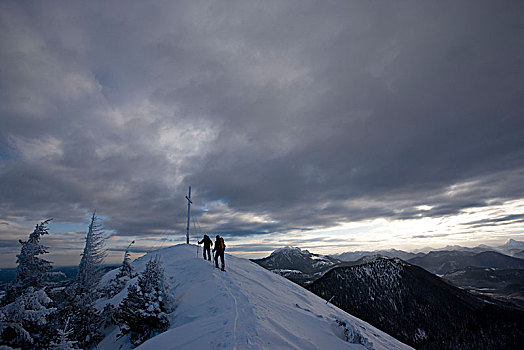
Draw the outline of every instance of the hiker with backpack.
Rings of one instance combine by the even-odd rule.
[[[203,239],[200,241],[198,241],[198,244],[200,244],[204,243],[203,252],[203,256],[205,260],[211,260],[211,253],[210,248],[213,244],[212,240],[210,239],[208,235],[204,235]],[[207,252],[207,259],[206,256],[206,250]]]
[[[216,268],[218,268],[218,259],[220,256],[221,260],[221,266],[222,266],[221,270],[225,272],[224,252],[226,247],[223,238],[221,237],[217,234],[216,236],[215,247],[213,250],[215,253],[214,259]]]

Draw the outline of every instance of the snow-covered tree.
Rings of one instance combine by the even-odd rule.
[[[47,253],[48,248],[40,243],[41,236],[48,234],[47,224],[53,219],[48,219],[36,225],[34,230],[29,236],[27,241],[18,240],[22,246],[20,252],[17,256],[17,273],[15,281],[9,286],[2,304],[12,303],[17,297],[24,293],[25,290],[30,287],[37,289],[44,287],[51,274],[49,272],[52,268],[52,263],[38,256]]]
[[[2,301],[2,306],[0,310],[0,345],[10,345],[24,349],[45,347],[49,341],[48,335],[52,327],[50,317],[57,309],[51,306],[52,301],[44,288],[49,284],[48,279],[51,275],[52,263],[38,256],[48,253],[47,248],[40,243],[41,236],[48,234],[47,224],[52,220],[50,219],[37,224],[27,241],[19,241],[22,245],[20,253],[17,257],[17,273],[15,281],[8,287],[6,295]]]
[[[63,329],[58,329],[57,334],[58,332],[58,339],[55,341],[51,342],[50,350],[68,350],[75,349],[75,343],[77,343],[77,341],[72,341],[68,339],[70,338],[73,331],[73,330],[68,328],[69,326],[69,318],[68,318]]]
[[[124,258],[122,265],[120,268],[119,274],[117,274],[117,278],[119,277],[130,276],[132,279],[133,272],[133,268],[131,264],[131,260],[129,250],[131,246],[131,245],[135,243],[134,239],[128,246],[125,251]]]
[[[47,295],[44,289],[37,290],[33,287],[28,287],[25,293],[17,297],[15,301],[6,305],[0,309],[0,345],[8,345],[23,348],[21,349],[42,348],[49,344],[47,334],[50,330],[49,320],[51,314],[55,312],[57,308],[49,307],[52,301]]]
[[[116,318],[118,309],[113,304],[109,303],[104,306],[104,308],[102,311],[102,328],[106,328],[110,326],[118,324],[118,322]]]
[[[72,338],[76,340],[81,348],[92,348],[103,337],[100,329],[103,319],[100,311],[95,308],[94,303],[98,297],[98,284],[102,275],[102,264],[106,254],[104,248],[105,240],[104,235],[95,213],[93,213],[86,237],[84,250],[82,256],[79,266],[76,283],[73,287],[66,290],[65,295],[66,301],[62,307],[61,314],[70,316],[72,330],[71,334]]]
[[[70,315],[71,319],[71,327],[72,331],[70,337],[78,342],[78,346],[83,349],[89,349],[95,347],[98,342],[103,338],[102,327],[104,320],[102,313],[94,306],[95,300],[92,295],[86,293],[82,294],[75,294],[75,289],[69,289],[65,291],[64,296],[67,300],[61,307],[60,313],[62,320],[66,315]]]
[[[105,243],[105,237],[95,213],[93,213],[86,237],[84,250],[81,259],[77,276],[77,283],[78,293],[82,294],[85,293],[91,294],[95,291],[102,275],[102,264],[106,254],[104,247]]]
[[[132,241],[128,246],[125,251],[124,258],[121,266],[115,278],[111,279],[107,286],[103,291],[103,295],[108,298],[110,298],[116,295],[122,291],[125,287],[128,281],[137,276],[133,271],[133,266],[132,268],[129,250],[131,246],[136,241]]]
[[[131,343],[135,345],[139,345],[149,338],[166,330],[169,326],[169,322],[167,314],[172,311],[173,301],[168,289],[163,267],[158,259],[151,259],[146,265],[144,272],[139,277],[137,283],[129,287],[127,297],[120,303],[119,308],[118,319],[120,323],[121,333],[124,335],[129,334]]]
[[[0,349],[14,349],[10,346],[14,346],[18,349],[29,349],[33,344],[33,340],[30,334],[24,329],[20,323],[10,322],[6,320],[2,320],[2,315],[0,312]]]

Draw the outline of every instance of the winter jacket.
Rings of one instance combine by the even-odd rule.
[[[222,241],[223,243],[223,238],[221,237],[215,240],[215,246],[214,251],[224,251],[225,249],[225,243],[223,248],[221,242]]]
[[[213,244],[212,240],[206,235],[204,235],[204,238],[200,241],[197,243],[200,244],[204,243],[204,247],[205,249],[210,248]]]

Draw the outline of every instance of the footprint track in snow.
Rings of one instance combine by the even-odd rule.
[[[236,298],[233,294],[230,287],[226,284],[226,282],[224,278],[220,278],[220,280],[224,290],[230,295],[233,301],[234,306],[235,310],[235,317],[233,327],[233,333],[232,331],[233,337],[234,349],[237,349],[237,328],[239,316],[238,307],[238,303]],[[226,322],[223,324],[225,325],[228,323]],[[230,280],[228,284],[231,284]]]

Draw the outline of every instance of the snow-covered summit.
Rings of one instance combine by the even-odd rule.
[[[289,254],[304,254],[308,255],[311,253],[307,250],[303,250],[300,248],[299,247],[285,246],[286,247],[279,248],[272,252],[270,255]]]
[[[248,260],[226,255],[226,272],[221,271],[197,254],[197,246],[184,244],[158,250],[136,260],[133,264],[134,270],[141,272],[151,257],[159,257],[164,266],[177,306],[174,312],[169,315],[171,324],[169,329],[140,345],[139,349],[334,349],[409,349],[409,347],[365,322],[358,319],[330,304],[303,288],[267,270]],[[125,337],[115,339],[119,329],[113,329],[99,345],[99,349],[131,348]],[[118,304],[125,295],[125,291],[111,299],[99,302]]]
[[[277,249],[269,256],[265,258],[252,260],[255,262],[265,268],[271,270],[283,269],[290,270],[296,270],[308,274],[323,272],[341,261],[324,255],[310,253],[308,250],[303,250],[297,247],[291,247],[287,246],[287,247]]]
[[[517,248],[524,249],[524,241],[519,241],[512,239],[508,239],[504,245],[501,247],[512,248]]]

